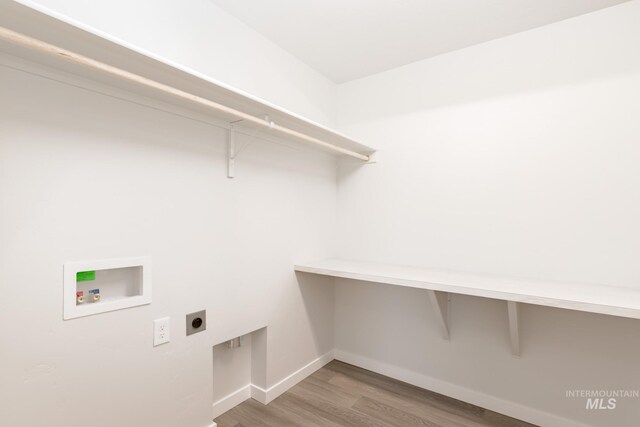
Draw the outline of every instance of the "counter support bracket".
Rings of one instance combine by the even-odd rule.
[[[519,303],[512,301],[507,301],[508,316],[509,322],[509,326],[511,349],[511,353],[518,358],[521,354],[520,340],[519,321]]]
[[[450,340],[449,324],[450,312],[450,297],[449,293],[440,291],[428,290],[429,299],[436,315],[436,319],[442,335],[445,340]]]

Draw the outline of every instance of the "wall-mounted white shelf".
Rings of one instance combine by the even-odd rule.
[[[341,156],[350,156],[366,162],[373,149],[326,127],[217,81],[197,72],[141,49],[109,35],[43,9],[38,10],[13,1],[2,1],[0,5],[0,52],[51,68],[132,93],[211,116],[229,124],[240,121],[248,127],[259,128],[261,132],[294,141],[303,142],[310,146]]]
[[[515,355],[520,353],[518,323],[518,303],[524,303],[640,319],[640,288],[616,287],[612,286],[537,280],[495,275],[459,272],[335,259],[328,259],[295,265],[295,271],[356,280],[429,290],[431,302],[436,310],[443,335],[448,339],[448,294],[451,293],[503,300],[507,301],[512,350]]]

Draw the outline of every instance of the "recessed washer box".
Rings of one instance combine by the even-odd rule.
[[[69,262],[64,264],[63,299],[65,320],[133,307],[151,303],[151,257],[135,257],[131,258],[108,259],[88,261]]]

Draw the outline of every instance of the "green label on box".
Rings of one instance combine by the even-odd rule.
[[[91,281],[95,280],[95,271],[84,271],[80,272],[76,272],[76,278],[77,282]]]

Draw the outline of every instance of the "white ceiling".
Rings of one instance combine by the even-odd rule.
[[[436,55],[526,30],[620,3],[627,0],[274,0],[211,0],[216,4],[335,82],[340,83],[390,69]]]

